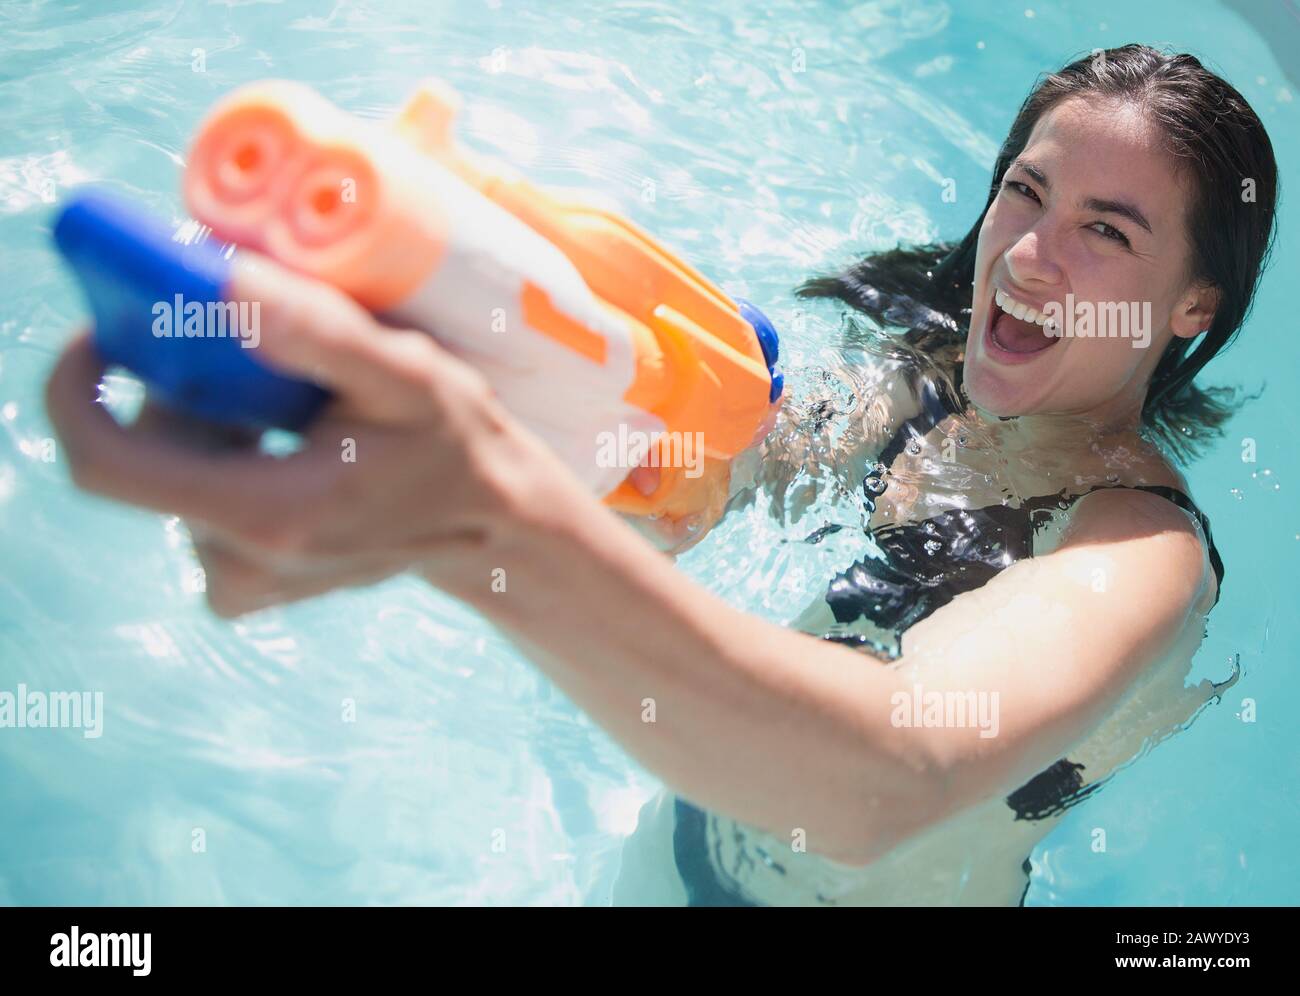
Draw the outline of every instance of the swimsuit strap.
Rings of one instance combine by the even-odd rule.
[[[1165,498],[1189,513],[1198,521],[1206,541],[1210,562],[1217,579],[1215,605],[1219,598],[1225,571],[1221,556],[1214,543],[1209,519],[1186,493],[1176,488],[1162,485],[1097,485],[1077,495],[1064,497],[1052,495],[1028,499],[1021,506],[1029,513],[1031,528],[1035,523],[1036,513],[1047,514],[1047,510],[1058,506],[1061,501],[1072,503],[1084,495],[1098,490],[1121,489],[1144,491]],[[878,457],[879,462],[889,469],[911,439],[922,439],[951,412],[932,382],[927,379],[921,382],[920,396],[923,407],[920,413],[902,424]]]
[[[924,379],[920,387],[920,399],[922,403],[922,411],[917,415],[903,422],[889,442],[881,451],[877,460],[890,469],[910,439],[923,439],[936,425],[950,414],[938,391],[929,379]]]

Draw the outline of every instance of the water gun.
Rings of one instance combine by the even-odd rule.
[[[558,198],[456,145],[450,132],[457,99],[438,84],[423,85],[394,120],[383,125],[347,115],[305,85],[271,80],[242,88],[218,103],[197,131],[183,179],[185,205],[214,238],[183,240],[130,205],[97,192],[84,193],[63,208],[54,228],[55,242],[77,275],[94,311],[96,344],[105,359],[138,373],[164,404],[219,422],[297,429],[307,424],[329,398],[319,386],[290,379],[261,364],[238,336],[159,332],[156,309],[173,301],[190,307],[223,301],[231,260],[217,240],[256,250],[297,271],[338,287],[386,321],[423,330],[483,372],[503,404],[554,448],[574,472],[618,511],[680,517],[724,501],[731,458],[751,444],[782,389],[776,331],[756,307],[732,300],[634,224],[608,211]],[[658,488],[647,496],[626,481],[637,448],[645,461],[660,468]]]

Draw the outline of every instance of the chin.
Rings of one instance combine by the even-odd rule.
[[[963,387],[969,402],[985,412],[1003,418],[1032,414],[1035,407],[1032,401],[1024,396],[1024,386],[1004,383],[995,372],[985,369],[981,365],[964,373]]]

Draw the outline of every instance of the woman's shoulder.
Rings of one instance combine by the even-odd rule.
[[[1091,506],[1104,503],[1114,508],[1125,507],[1142,516],[1172,517],[1173,521],[1182,522],[1190,512],[1194,519],[1201,519],[1200,510],[1193,498],[1190,485],[1181,470],[1162,450],[1144,440],[1139,440],[1127,446],[1108,447],[1099,455],[1100,463],[1093,477],[1094,485],[1085,489],[1080,499],[1089,497]]]
[[[1170,460],[1158,451],[1147,460],[1139,461],[1127,472],[1121,476],[1118,487],[1097,489],[1098,492],[1112,491],[1120,493],[1109,500],[1112,507],[1124,506],[1135,516],[1171,529],[1198,533],[1205,544],[1210,545],[1209,520],[1194,497],[1192,488],[1181,470]]]
[[[1208,520],[1189,495],[1185,479],[1175,471],[1160,477],[1096,489],[1084,495],[1074,506],[1058,547],[1097,546],[1125,553],[1125,562],[1148,577],[1153,588],[1169,588],[1169,596],[1207,611],[1217,601],[1222,575],[1221,561],[1212,541]]]
[[[1178,466],[1159,449],[1152,447],[1149,453],[1144,454],[1133,470],[1132,475],[1135,479],[1133,483],[1137,486],[1162,487],[1179,491],[1190,496],[1190,487],[1184,475]]]

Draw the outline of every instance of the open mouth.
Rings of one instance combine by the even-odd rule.
[[[990,319],[987,329],[987,342],[992,347],[989,351],[997,358],[1009,361],[1023,361],[1045,351],[1060,342],[1061,336],[1052,332],[1053,326],[1046,316],[1031,306],[1017,300],[1000,289],[996,289],[990,304]]]

